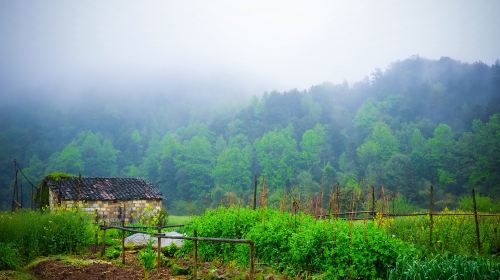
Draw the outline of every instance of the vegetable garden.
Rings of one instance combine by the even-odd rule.
[[[265,192],[257,209],[240,206],[223,206],[207,211],[202,215],[193,217],[180,230],[185,236],[185,244],[181,248],[170,247],[162,248],[160,256],[150,244],[136,253],[135,258],[139,260],[148,276],[151,270],[167,269],[203,279],[215,277],[204,272],[196,273],[197,263],[225,263],[227,267],[237,267],[242,272],[223,279],[242,278],[253,276],[257,279],[264,277],[264,271],[269,271],[277,278],[295,277],[306,279],[500,279],[500,261],[497,229],[500,223],[500,216],[483,213],[445,210],[439,212],[429,211],[427,215],[407,214],[399,216],[390,210],[391,201],[382,196],[376,201],[374,192],[368,193],[366,201],[360,200],[354,191],[344,191],[344,197],[336,190],[329,198],[329,208],[323,210],[321,200],[313,198],[302,201],[291,194],[280,202],[280,207],[266,207]],[[140,223],[128,225],[127,231],[122,231],[124,224],[102,226],[101,221],[76,209],[56,209],[51,211],[21,211],[0,214],[0,269],[18,269],[40,256],[59,254],[75,254],[119,261],[119,256],[126,257],[120,240],[142,227],[153,236],[161,234],[156,225],[166,225],[166,215],[162,213],[141,219]],[[252,259],[248,244],[210,242],[218,239],[250,240],[254,247],[256,274],[251,274],[250,264]],[[184,269],[179,269],[173,259],[187,260],[188,266]]]

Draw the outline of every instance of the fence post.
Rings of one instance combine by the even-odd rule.
[[[254,175],[254,186],[253,207],[254,211],[256,209],[256,205],[257,189],[257,175]]]
[[[123,208],[121,217],[122,235],[122,264],[125,264],[125,213],[124,215],[125,210]]]
[[[479,253],[481,252],[480,233],[478,217],[476,201],[475,190],[473,189],[472,191],[473,205],[475,222],[476,236],[478,252]]]
[[[375,210],[375,190],[373,185],[371,185],[371,196],[372,200],[370,201],[372,202],[371,209],[372,214],[371,212],[371,214],[374,219],[376,215]]]
[[[158,235],[157,240],[157,268],[160,269],[161,265],[161,237],[162,236]],[[160,225],[159,224],[157,228],[158,234],[161,234],[161,229],[162,229]]]
[[[101,256],[102,258],[105,254],[106,246],[106,222],[103,216],[103,232],[102,237],[101,252]]]
[[[97,253],[98,247],[98,238],[99,224],[99,220],[98,211],[99,210],[95,209],[95,223],[96,227],[95,234],[95,245],[92,252]]]
[[[432,246],[432,242],[433,236],[432,237],[433,231],[433,202],[434,204],[433,197],[433,185],[431,185],[430,188],[430,196],[429,209],[430,225],[429,242],[430,246]]]
[[[197,278],[197,263],[198,259],[197,252],[198,254],[197,245],[197,231],[195,228],[194,233],[194,238],[195,236],[194,243],[194,258],[193,275],[193,279],[196,280]]]
[[[494,231],[494,236],[495,248],[498,253],[500,250],[500,246],[498,238],[497,226],[496,228],[495,226]]]
[[[254,265],[255,267],[254,258],[254,242],[252,241],[250,241],[250,280],[253,280],[254,278]]]

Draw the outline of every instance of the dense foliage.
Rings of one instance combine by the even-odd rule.
[[[255,242],[255,253],[258,261],[290,274],[322,274],[329,279],[333,279],[349,277],[366,279],[385,276],[389,268],[395,265],[398,256],[414,255],[416,251],[412,246],[398,239],[388,236],[384,230],[373,223],[353,223],[340,220],[327,221],[323,220],[316,220],[310,216],[302,214],[294,215],[267,209],[253,210],[246,208],[218,208],[194,219],[186,229],[187,233],[192,235],[195,228],[200,236],[250,239]],[[238,260],[244,264],[248,264],[249,254],[249,246],[245,244],[236,245],[223,243],[198,242],[199,255],[208,260],[220,258],[227,260]],[[192,243],[188,242],[181,250],[191,253]]]
[[[53,211],[20,211],[12,213],[0,212],[0,255],[2,255],[1,260],[0,267],[9,267],[14,268],[31,260],[38,256],[54,254],[71,253],[79,252],[88,246],[92,241],[94,230],[91,219],[87,214],[75,209],[58,209]]]
[[[206,106],[193,106],[183,98],[173,99],[167,94],[149,95],[137,100],[119,100],[93,95],[74,104],[39,100],[10,101],[0,108],[0,209],[10,207],[12,177],[12,159],[16,158],[32,181],[40,180],[44,174],[59,171],[88,176],[142,176],[159,185],[167,196],[166,205],[175,213],[198,212],[209,206],[215,206],[228,196],[242,198],[245,204],[251,198],[253,173],[265,176],[270,195],[290,186],[297,186],[304,192],[319,192],[321,185],[330,186],[334,180],[350,188],[356,188],[362,179],[368,184],[384,184],[387,190],[400,192],[412,203],[426,207],[428,185],[435,185],[436,208],[455,207],[459,198],[474,188],[483,196],[489,196],[495,205],[500,197],[500,63],[489,66],[482,63],[466,64],[445,57],[437,61],[414,57],[394,64],[385,71],[377,71],[368,79],[350,86],[324,83],[304,91],[272,92],[254,98],[247,106],[206,113]],[[30,192],[26,190],[27,183],[23,181],[24,204],[28,205]]]

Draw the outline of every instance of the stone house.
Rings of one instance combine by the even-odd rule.
[[[78,204],[81,209],[95,215],[96,209],[100,218],[112,223],[119,222],[123,211],[126,223],[137,221],[139,217],[146,208],[150,208],[154,211],[161,210],[163,203],[163,195],[156,187],[142,179],[136,178],[126,178],[76,177],[69,176],[54,178],[47,177],[41,186],[45,188],[48,195],[46,204],[52,209],[56,207],[73,207]]]

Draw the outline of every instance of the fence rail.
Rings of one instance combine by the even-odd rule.
[[[157,267],[161,268],[161,238],[185,240],[190,240],[194,241],[194,245],[193,252],[194,256],[193,273],[193,279],[197,279],[197,270],[198,256],[197,241],[203,241],[214,242],[231,243],[248,244],[250,255],[249,259],[250,271],[249,279],[254,279],[254,265],[255,267],[254,253],[255,249],[253,240],[243,239],[213,238],[211,237],[198,237],[196,229],[194,232],[194,236],[170,236],[165,233],[161,233],[161,229],[166,228],[178,227],[183,225],[153,226],[112,226],[103,224],[98,227],[103,231],[102,238],[101,257],[104,256],[106,248],[106,231],[109,229],[116,229],[122,231],[122,263],[125,264],[125,232],[149,234],[157,238]],[[154,228],[158,230],[158,233],[152,233],[135,229],[136,228]]]

